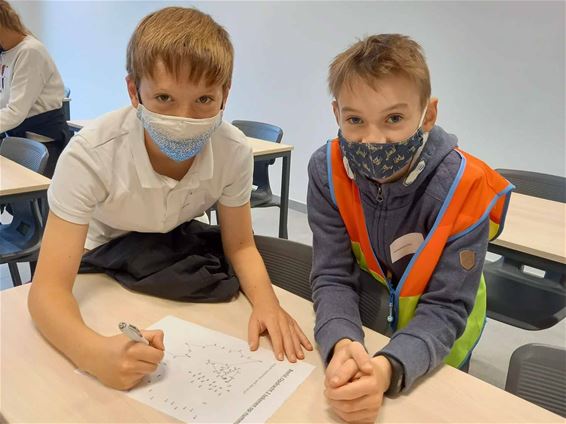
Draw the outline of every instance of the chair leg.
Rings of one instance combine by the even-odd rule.
[[[17,263],[13,262],[12,262],[8,264],[10,273],[12,280],[14,286],[20,286],[22,283],[21,279],[17,265]]]

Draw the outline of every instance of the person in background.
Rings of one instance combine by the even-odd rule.
[[[60,73],[44,45],[25,28],[16,12],[6,0],[0,0],[0,139],[9,136],[26,138],[28,131],[54,140],[46,143],[49,153],[49,159],[44,174],[50,178],[53,174],[56,162],[69,136],[68,128],[63,111],[64,85]]]

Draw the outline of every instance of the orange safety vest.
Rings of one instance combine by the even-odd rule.
[[[351,241],[353,253],[359,266],[388,288],[390,295],[390,314],[388,318],[394,330],[401,329],[407,325],[414,316],[420,297],[426,290],[431,277],[447,242],[454,240],[471,231],[489,217],[490,221],[489,240],[495,239],[502,230],[510,194],[514,186],[480,160],[458,149],[455,149],[461,157],[460,167],[431,229],[424,241],[414,254],[395,289],[384,273],[374,253],[368,233],[358,187],[345,170],[338,138],[327,143],[327,161],[330,192],[343,220]],[[484,279],[482,275],[473,310],[469,316],[464,333],[457,339],[449,355],[444,359],[445,363],[458,367],[466,360],[477,343],[485,324],[486,308],[486,289]]]

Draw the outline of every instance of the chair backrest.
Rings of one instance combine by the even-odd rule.
[[[313,247],[285,239],[256,235],[255,242],[266,266],[270,278],[274,284],[303,298],[312,301],[312,292],[310,282],[310,276],[312,264],[312,248]],[[389,295],[386,288],[362,270],[360,285],[360,302],[359,307],[362,324],[385,335],[388,331],[388,324],[386,320]]]
[[[0,143],[0,155],[6,157],[31,170],[41,174],[44,172],[48,160],[49,154],[47,149],[42,143],[29,139],[17,137],[7,137]]]
[[[515,191],[518,193],[564,203],[566,203],[566,178],[558,176],[528,171],[505,169],[497,169],[498,172],[509,181],[516,186]]]
[[[13,218],[11,222],[3,231],[3,237],[14,245],[20,247],[21,253],[30,252],[38,249],[43,230],[43,222],[38,201],[34,200],[27,200],[11,202],[10,207]],[[6,137],[0,145],[0,155],[6,157],[31,170],[41,174],[44,172],[49,155],[46,147],[41,143],[36,141],[23,138],[13,137]]]
[[[283,130],[279,127],[271,124],[253,121],[239,120],[233,120],[232,124],[241,130],[246,136],[260,139],[277,143],[281,142],[283,135]]]
[[[566,348],[533,343],[522,346],[513,352],[510,361],[505,390],[566,418]]]
[[[231,123],[241,130],[246,136],[260,139],[277,143],[281,142],[283,135],[283,130],[279,127],[271,124],[253,121],[239,120],[235,120]],[[270,188],[269,179],[268,166],[274,164],[275,158],[270,160],[258,161],[254,161],[254,167],[253,184],[261,188]]]
[[[303,298],[312,301],[312,294],[310,284],[310,275],[312,263],[312,247],[289,240],[271,237],[255,235],[255,242],[265,264],[270,278],[274,284]]]

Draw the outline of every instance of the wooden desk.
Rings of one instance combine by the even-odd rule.
[[[507,254],[512,251],[534,256],[551,265],[555,268],[563,270],[566,263],[566,204],[516,193],[512,193],[503,232],[494,242],[490,243],[490,251],[500,254]]]
[[[34,199],[42,196],[50,185],[50,179],[39,174],[5,157],[0,156],[0,199],[3,203],[7,203],[18,200]]]
[[[277,143],[272,142],[255,138],[247,137],[252,146],[253,154],[255,160],[268,160],[282,158],[281,190],[280,199],[279,235],[280,238],[288,238],[288,231],[287,227],[288,217],[289,192],[290,174],[290,167],[291,153],[293,149],[292,145]],[[89,120],[70,120],[67,122],[71,131],[77,132],[90,122]]]
[[[95,380],[73,372],[75,367],[41,337],[32,323],[27,308],[27,296],[30,284],[0,292],[0,306],[3,319],[0,355],[0,373],[2,377],[0,412],[6,422],[118,422],[123,423],[172,422],[176,420],[130,398],[122,392],[107,388]],[[509,423],[564,422],[562,418],[451,367],[444,366],[419,384],[407,395],[385,400],[378,419],[379,423],[453,423],[458,422]],[[98,332],[107,335],[115,334],[117,322],[124,320],[135,323],[143,328],[170,314],[206,327],[246,340],[250,305],[243,295],[230,303],[212,304],[194,304],[169,301],[129,292],[107,277],[100,275],[80,275],[74,289],[86,323]],[[329,411],[323,395],[323,368],[318,351],[306,353],[306,360],[317,367],[310,376],[271,418],[269,422],[286,423],[317,423],[338,422]],[[311,303],[276,287],[282,306],[293,314],[312,342],[313,336],[314,313]],[[366,344],[372,352],[387,343],[386,337],[366,329]],[[268,347],[266,339],[262,337],[261,346]]]

